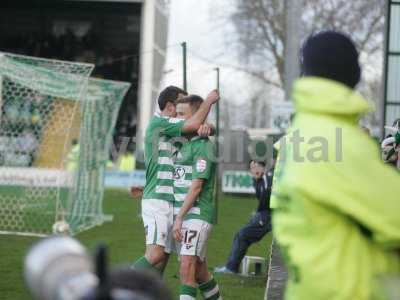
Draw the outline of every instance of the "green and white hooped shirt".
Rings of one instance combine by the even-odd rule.
[[[191,185],[193,179],[204,179],[205,181],[201,193],[193,206],[189,211],[184,220],[191,219],[200,219],[212,224],[214,221],[214,217],[215,211],[213,201],[213,195],[215,176],[215,151],[214,144],[207,138],[201,138],[197,136],[182,145],[176,156],[174,176],[174,194],[175,198],[174,207],[174,215],[178,214],[179,210],[183,203]]]
[[[151,120],[146,130],[145,139],[145,156],[146,178],[146,182],[143,194],[143,200],[150,199],[162,200],[170,202],[174,202],[173,176],[174,166],[172,157],[174,152],[174,145],[173,147],[174,138],[177,138],[181,136],[184,120],[160,116],[159,114],[155,114]]]

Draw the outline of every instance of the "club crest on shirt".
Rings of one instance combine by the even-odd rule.
[[[196,168],[197,172],[199,172],[200,173],[205,171],[207,167],[207,161],[203,159],[198,159],[200,160],[197,160],[196,164]]]
[[[179,167],[179,166],[175,168],[174,173],[173,175],[175,180],[183,179],[185,176],[185,169],[183,167]]]

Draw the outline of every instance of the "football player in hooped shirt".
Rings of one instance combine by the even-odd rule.
[[[141,269],[148,269],[162,274],[168,261],[173,239],[172,235],[174,192],[173,179],[174,167],[172,157],[174,152],[173,147],[173,139],[186,134],[195,133],[200,129],[210,110],[212,105],[218,100],[219,96],[217,91],[210,92],[206,100],[192,117],[185,120],[176,119],[176,102],[179,97],[183,96],[186,92],[174,86],[169,86],[161,92],[158,99],[158,103],[161,113],[154,116],[150,121],[145,133],[145,151],[146,183],[143,194],[142,201],[142,215],[146,236],[146,248],[145,255],[137,259],[133,265],[134,268]]]
[[[196,299],[197,289],[198,287],[204,299],[221,299],[218,285],[207,269],[206,254],[207,242],[211,231],[214,218],[213,192],[215,176],[215,152],[213,143],[207,138],[203,138],[196,135],[187,136],[188,141],[183,143],[176,157],[174,177],[174,194],[175,198],[174,207],[175,220],[173,230],[174,238],[181,243],[180,256],[180,276],[181,280],[180,293],[180,300],[189,300]],[[179,99],[177,103],[177,118],[189,119],[203,103],[202,97],[191,95]]]

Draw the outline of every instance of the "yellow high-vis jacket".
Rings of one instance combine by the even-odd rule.
[[[128,172],[134,171],[136,167],[136,159],[134,155],[132,154],[125,154],[121,156],[118,163],[118,167],[119,171]]]
[[[286,142],[280,149],[275,175],[273,195],[275,206],[273,213],[273,230],[289,272],[289,278],[285,299],[290,300],[298,299],[321,300],[357,300],[386,299],[385,277],[400,276],[400,173],[381,161],[379,147],[358,125],[359,117],[370,109],[369,104],[356,92],[337,82],[315,77],[305,77],[295,83],[293,95],[296,109],[296,115]]]

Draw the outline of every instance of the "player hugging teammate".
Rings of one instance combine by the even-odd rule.
[[[216,282],[208,271],[206,259],[206,249],[214,218],[213,191],[215,179],[215,163],[216,155],[213,143],[203,135],[210,135],[201,131],[200,135],[190,134],[186,136],[187,140],[181,146],[176,154],[174,180],[175,199],[174,206],[174,220],[173,234],[175,239],[181,243],[180,253],[180,277],[181,281],[180,300],[187,300],[196,299],[197,286],[205,299],[214,300],[221,299],[218,286]],[[196,113],[203,103],[203,99],[199,96],[191,95],[178,100],[177,113],[178,118],[189,119]]]
[[[209,126],[203,124],[212,106],[219,98],[217,91],[210,92],[205,101],[196,96],[185,96],[186,92],[172,85],[161,92],[158,99],[158,103],[161,113],[154,116],[147,127],[145,137],[145,151],[146,183],[142,199],[142,215],[146,236],[146,248],[145,255],[141,257],[134,263],[133,267],[153,270],[162,274],[165,268],[174,244],[172,228],[175,220],[174,233],[179,242],[182,238],[183,246],[181,250],[181,275],[182,283],[180,291],[180,299],[195,299],[198,285],[205,299],[220,299],[217,285],[208,272],[205,257],[206,243],[213,218],[212,192],[214,173],[214,163],[210,160],[212,152],[208,138],[200,138],[197,134],[204,136],[209,135],[211,130]],[[176,118],[177,103],[178,98],[182,102],[179,106],[190,107],[189,111],[182,113],[180,119]],[[174,168],[174,152],[177,160],[185,169]],[[175,218],[174,214],[174,205],[177,213],[179,205],[173,203],[183,203],[182,207]],[[184,140],[179,151],[175,147],[175,142]],[[195,164],[189,166],[189,159]],[[181,171],[192,170],[186,174]],[[178,195],[176,202],[174,192]],[[188,100],[196,97],[196,101]],[[188,197],[183,198],[186,192]],[[185,158],[183,154],[190,156]],[[179,174],[185,178],[180,178]]]

